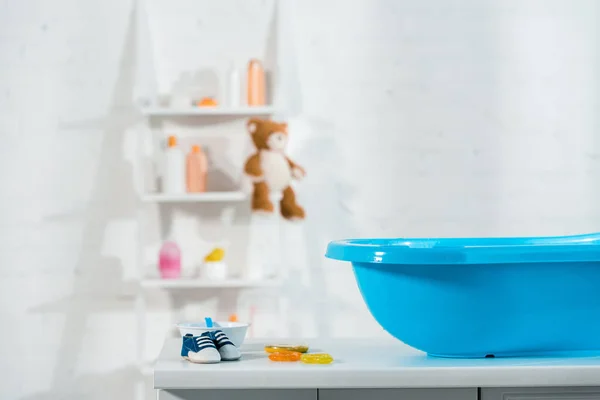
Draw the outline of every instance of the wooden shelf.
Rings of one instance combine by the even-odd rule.
[[[155,193],[142,195],[142,202],[166,203],[201,202],[235,202],[247,199],[247,194],[241,191],[228,191],[226,192],[216,192],[194,193],[171,194],[163,193]]]
[[[165,279],[156,278],[152,279],[145,279],[141,281],[141,286],[147,288],[177,289],[196,288],[235,288],[268,287],[277,287],[281,282],[275,279],[265,280],[230,279],[224,280],[210,280],[189,278],[171,279]]]
[[[275,113],[275,108],[270,106],[242,107],[232,108],[228,107],[163,107],[149,106],[151,107],[143,107],[141,110],[144,115],[152,117],[175,117],[198,116],[220,116],[241,117],[267,115],[271,115]]]

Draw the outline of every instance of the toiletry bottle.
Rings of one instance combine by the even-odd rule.
[[[210,280],[225,280],[227,277],[227,265],[224,261],[225,254],[225,250],[221,247],[215,247],[209,254],[205,256],[204,261],[203,270],[204,268],[204,277]]]
[[[193,145],[191,152],[187,154],[186,167],[187,191],[191,193],[198,193],[205,192],[206,188],[207,170],[207,159],[205,154],[199,145]]]
[[[163,279],[178,279],[181,275],[181,252],[179,248],[176,243],[172,242],[165,242],[160,250],[159,257],[159,265],[158,265],[160,274]]]
[[[265,105],[265,75],[263,67],[259,60],[253,59],[249,63],[248,68],[247,87],[248,97],[247,101],[249,106],[260,106]]]
[[[227,268],[227,264],[223,261],[210,261],[204,263],[203,268],[204,266],[204,276],[207,280],[218,281],[226,280],[228,275]]]
[[[174,136],[169,136],[168,141],[168,146],[165,153],[165,168],[164,175],[163,190],[165,193],[178,194],[185,193],[185,157],[181,149],[177,145],[177,138]]]
[[[228,103],[231,108],[235,108],[240,107],[241,99],[241,81],[239,71],[234,67],[236,66],[232,64],[229,71],[228,78]]]

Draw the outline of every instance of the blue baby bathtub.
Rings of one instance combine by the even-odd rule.
[[[403,342],[432,356],[453,357],[519,356],[600,353],[600,233],[596,234],[558,237],[438,239],[355,239],[330,242],[325,257],[351,262],[360,292],[373,317],[390,334]]]

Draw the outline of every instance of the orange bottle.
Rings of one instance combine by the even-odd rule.
[[[265,105],[266,99],[265,90],[266,92],[265,83],[265,73],[262,65],[258,59],[252,59],[249,63],[248,68],[247,85],[248,97],[247,101],[249,106],[261,106]]]
[[[206,188],[207,168],[207,159],[205,154],[199,145],[194,145],[189,154],[188,152],[186,163],[186,180],[187,192],[194,193],[198,193],[205,192]]]

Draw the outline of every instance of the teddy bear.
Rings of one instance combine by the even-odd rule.
[[[253,182],[253,190],[251,207],[254,212],[265,212],[270,213],[274,211],[274,207],[270,199],[270,193],[283,193],[280,202],[280,213],[286,220],[300,220],[305,218],[305,210],[297,204],[296,197],[291,185],[293,179],[301,180],[305,175],[304,169],[288,158],[285,153],[288,137],[288,124],[256,118],[252,118],[247,123],[248,131],[256,148],[256,152],[247,159],[244,170]]]

